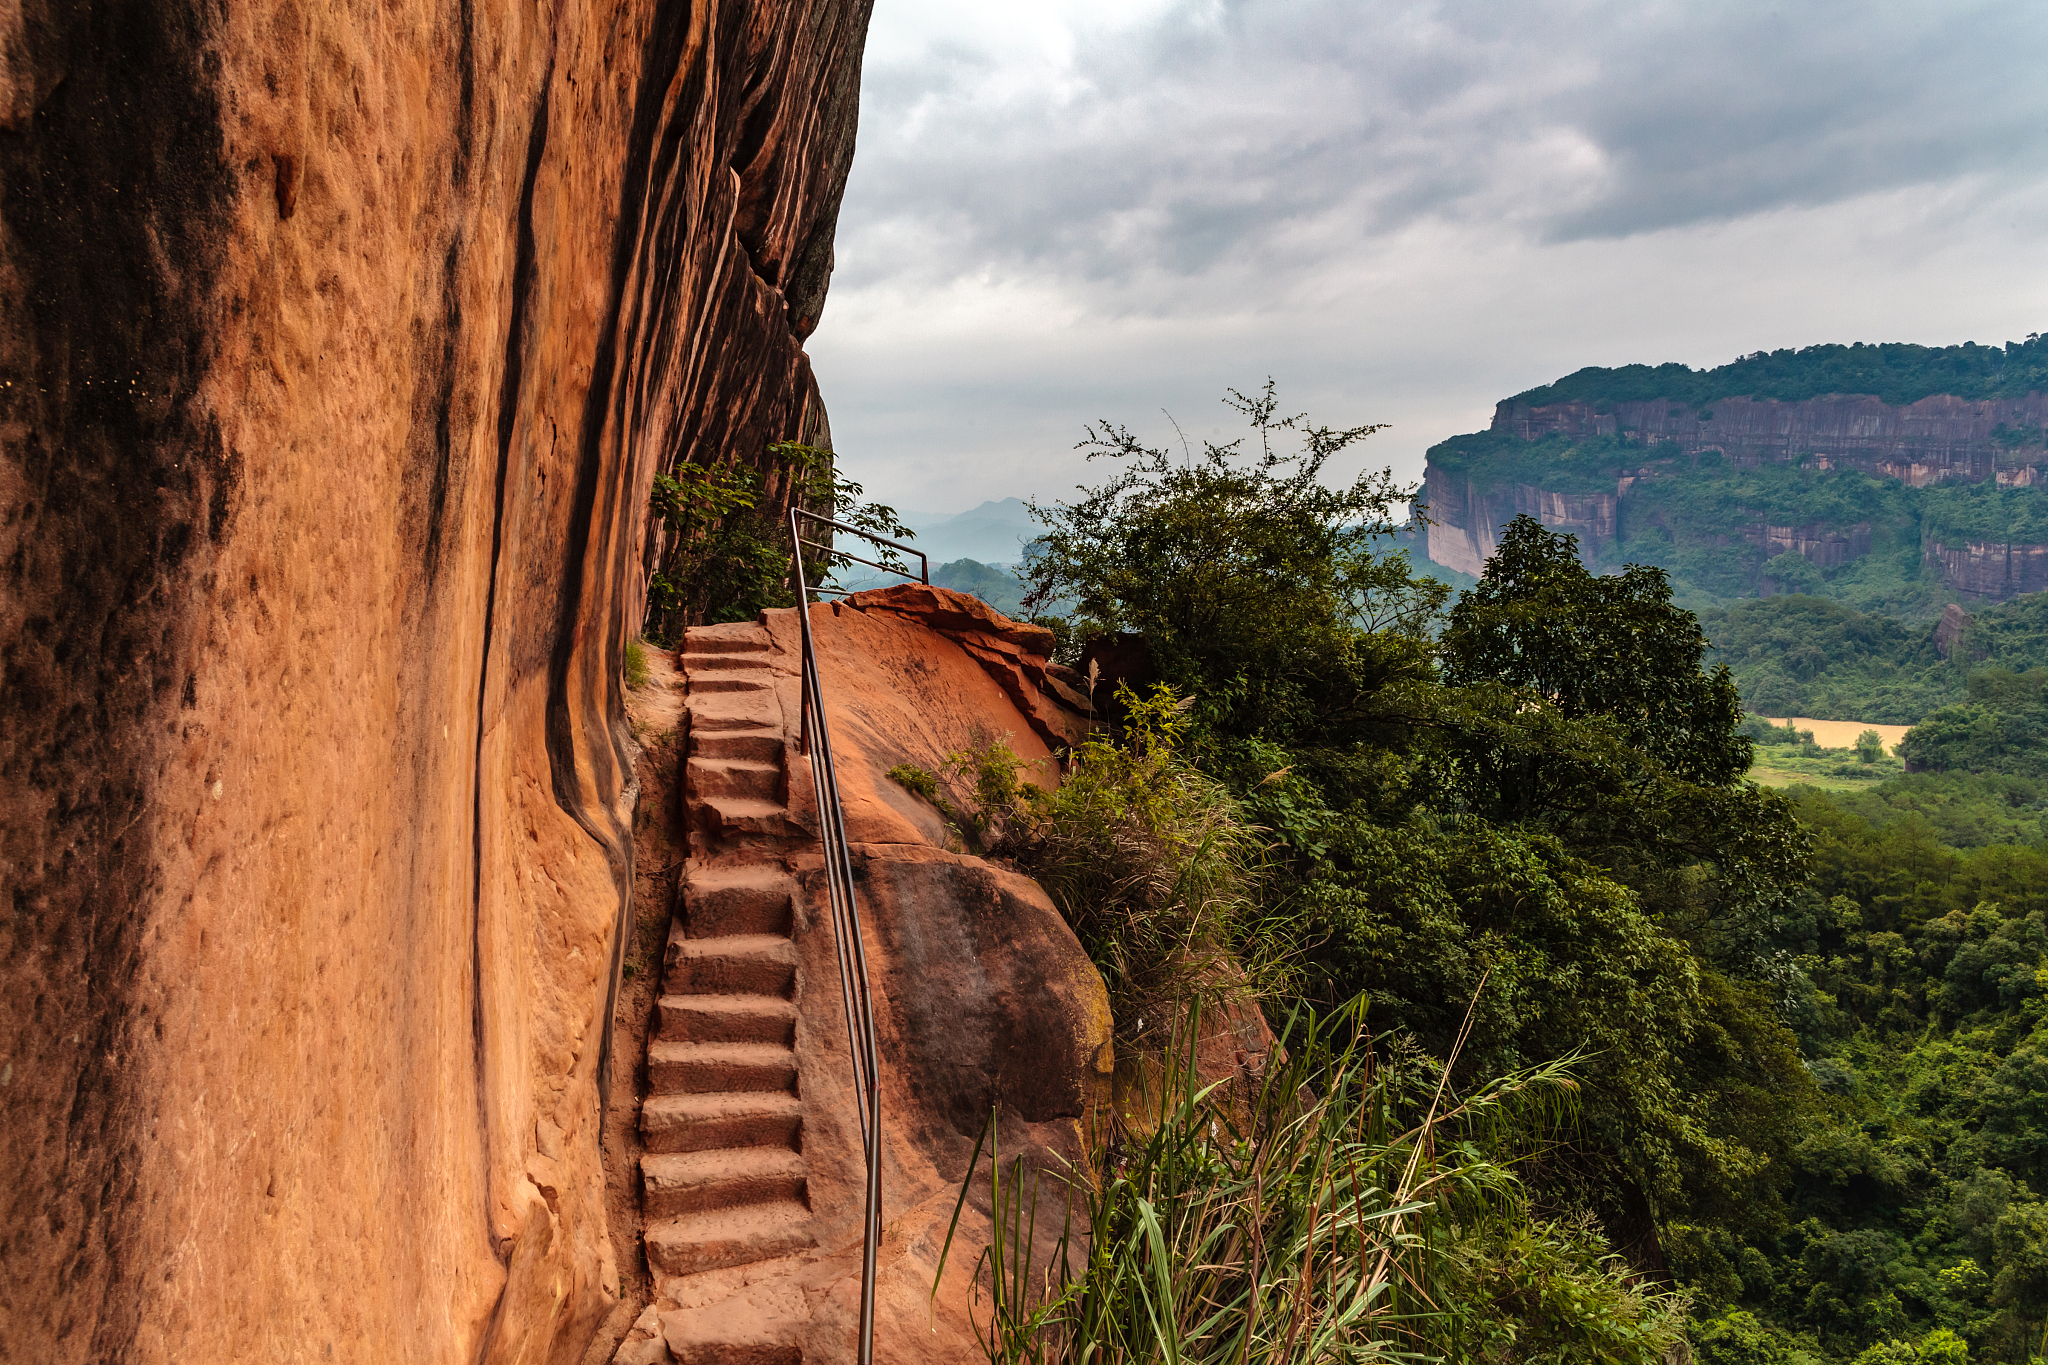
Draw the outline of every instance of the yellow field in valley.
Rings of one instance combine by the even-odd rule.
[[[1881,734],[1887,753],[1900,741],[1911,727],[1906,725],[1889,725],[1847,720],[1828,720],[1800,717],[1782,718],[1764,717],[1773,724],[1782,725],[1788,722],[1798,729],[1811,731],[1818,745],[1825,748],[1852,748],[1857,737],[1864,729],[1874,730]]]

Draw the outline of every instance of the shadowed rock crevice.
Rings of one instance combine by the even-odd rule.
[[[194,671],[188,593],[215,574],[215,551],[237,516],[237,460],[196,391],[212,349],[206,314],[223,256],[213,226],[237,197],[219,133],[217,34],[202,8],[112,3],[79,10],[29,5],[20,48],[8,53],[16,98],[0,142],[0,570],[0,865],[6,893],[0,976],[10,1012],[0,1058],[7,1080],[7,1254],[0,1276],[0,1336],[20,1348],[51,1341],[76,1358],[125,1358],[143,1324],[137,1295],[160,1271],[166,1247],[136,1215],[149,1196],[137,1176],[160,1075],[151,1059],[162,1019],[138,981],[149,944],[148,899],[177,903],[157,850],[179,821],[152,785],[160,754],[192,735],[184,703],[213,685]]]

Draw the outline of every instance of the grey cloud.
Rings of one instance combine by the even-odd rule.
[[[842,288],[909,276],[927,283],[977,271],[1056,276],[1113,286],[1101,305],[1169,309],[1195,278],[1235,263],[1274,277],[1312,273],[1329,252],[1427,220],[1514,223],[1543,241],[1616,237],[1975,175],[2006,182],[2038,176],[2048,158],[2039,130],[2048,124],[2048,26],[2034,0],[1960,4],[1439,3],[1242,0],[1180,7],[1152,26],[1084,46],[1070,88],[991,97],[987,56],[966,50],[934,51],[914,65],[869,67],[860,147],[842,235]]]

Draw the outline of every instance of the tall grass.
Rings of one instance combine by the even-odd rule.
[[[1361,1003],[1328,1015],[1298,1014],[1247,1104],[1220,1104],[1185,1065],[1176,1067],[1150,1135],[1107,1152],[1098,1168],[1046,1183],[995,1151],[968,1178],[988,1181],[996,1234],[977,1265],[986,1357],[997,1365],[1278,1365],[1444,1360],[1659,1362],[1682,1332],[1684,1300],[1632,1285],[1591,1236],[1528,1219],[1517,1179],[1494,1152],[1504,1133],[1526,1134],[1565,1120],[1575,1095],[1569,1060],[1503,1078],[1460,1100],[1449,1095],[1442,1070],[1411,1054],[1376,1060],[1364,1037]],[[1049,1199],[1067,1203],[1065,1230],[1052,1246],[1037,1245],[1038,1205]]]

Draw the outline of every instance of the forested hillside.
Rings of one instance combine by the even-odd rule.
[[[1839,717],[1886,724],[1916,724],[1936,710],[1968,699],[1968,675],[1982,668],[2001,668],[2022,672],[2048,665],[2048,595],[2031,595],[1974,613],[1946,660],[1936,647],[1934,623],[1859,611],[1825,598],[1800,594],[1751,600],[1698,613],[1713,646],[1713,658],[1730,666],[1749,711],[1774,716]]]
[[[1594,403],[1668,398],[1696,406],[1733,396],[1798,401],[1830,394],[1869,394],[1899,406],[1939,393],[1972,399],[2017,398],[2048,388],[2048,339],[2036,335],[2001,347],[1973,344],[1933,348],[1905,343],[1822,345],[1755,353],[1725,365],[1701,370],[1678,364],[1589,367],[1549,384],[1519,394],[1509,401],[1538,405],[1574,401]]]
[[[1852,345],[1759,353],[1707,371],[1674,364],[1586,370],[1502,401],[1488,430],[1448,438],[1428,451],[1424,495],[1429,561],[1464,574],[1477,574],[1505,521],[1520,513],[1576,535],[1588,566],[1606,572],[1630,563],[1660,566],[1671,576],[1676,600],[1698,610],[1783,593],[1807,594],[1906,619],[1936,616],[1950,602],[1983,605],[2048,588],[2048,339],[2037,336],[2003,346]]]

